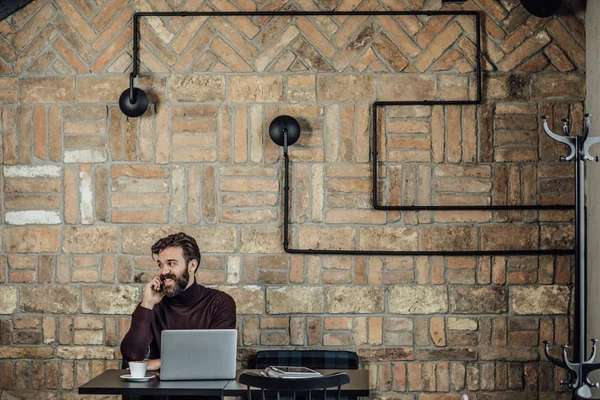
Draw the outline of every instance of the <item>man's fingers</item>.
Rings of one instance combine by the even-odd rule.
[[[157,276],[155,276],[149,283],[151,288],[155,290],[159,290],[160,286],[160,278]]]

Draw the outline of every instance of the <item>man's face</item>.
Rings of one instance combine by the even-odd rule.
[[[169,247],[159,253],[156,261],[158,265],[161,282],[161,292],[168,297],[173,297],[181,293],[189,286],[190,276],[181,247]]]

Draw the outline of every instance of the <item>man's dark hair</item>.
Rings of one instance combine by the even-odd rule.
[[[199,248],[195,239],[183,232],[179,232],[160,239],[151,247],[152,255],[157,255],[166,248],[175,247],[181,247],[183,252],[184,257],[186,264],[186,268],[193,259],[197,260],[198,266],[196,270],[200,267],[201,255]]]

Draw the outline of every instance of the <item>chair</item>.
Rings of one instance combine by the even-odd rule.
[[[262,400],[266,400],[265,391],[276,392],[276,399],[281,399],[280,392],[293,392],[293,399],[296,400],[296,393],[299,392],[309,400],[311,400],[313,391],[323,390],[323,399],[327,399],[327,389],[337,387],[337,394],[336,399],[340,400],[341,386],[350,382],[349,376],[344,373],[336,373],[316,378],[285,379],[279,378],[273,378],[249,372],[245,372],[239,376],[239,383],[247,385],[248,400],[252,400],[251,388],[253,387],[261,389]]]
[[[313,369],[359,369],[359,360],[356,352],[337,350],[263,350],[256,353],[255,369],[263,369],[269,366],[301,366]],[[340,400],[357,400],[357,396],[342,396]]]
[[[356,352],[344,351],[322,350],[264,350],[257,352],[255,364],[255,369],[263,369],[269,366],[302,366],[314,369],[358,369],[359,365],[359,360]]]

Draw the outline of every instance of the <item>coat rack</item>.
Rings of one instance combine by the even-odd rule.
[[[565,157],[561,157],[561,161],[574,161],[574,168],[576,185],[575,192],[575,262],[576,266],[575,287],[575,329],[573,362],[569,361],[567,353],[567,345],[562,345],[562,360],[550,355],[548,340],[544,342],[544,350],[547,357],[553,364],[567,370],[567,379],[560,382],[581,396],[585,393],[587,399],[590,394],[589,387],[600,388],[600,383],[592,383],[589,379],[589,375],[592,371],[600,369],[600,363],[594,363],[596,352],[597,339],[592,339],[592,351],[590,357],[585,359],[586,348],[585,344],[586,330],[586,245],[585,212],[584,179],[584,162],[589,161],[599,161],[598,157],[592,157],[589,153],[589,149],[592,145],[600,142],[600,137],[588,137],[590,122],[590,114],[584,114],[582,134],[578,136],[572,134],[570,119],[563,119],[563,135],[555,134],[549,129],[546,116],[542,116],[544,129],[547,135],[554,140],[564,144],[569,147],[569,154]]]

